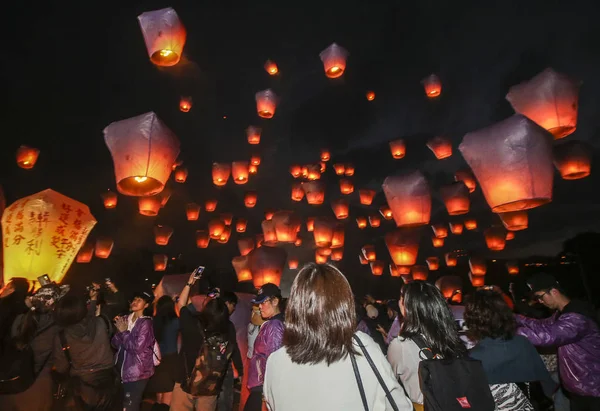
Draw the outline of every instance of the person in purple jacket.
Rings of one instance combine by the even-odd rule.
[[[270,283],[266,283],[259,290],[257,295],[252,302],[259,305],[261,316],[266,322],[262,324],[254,344],[254,351],[249,363],[248,378],[248,387],[250,394],[245,404],[244,411],[261,411],[263,404],[263,386],[265,370],[268,357],[282,346],[284,329],[284,315],[280,309],[280,303],[282,299],[280,289],[274,284]]]
[[[560,285],[553,276],[545,273],[540,273],[533,276],[527,281],[535,299],[556,312],[549,318],[539,320],[516,315],[518,327],[517,333],[528,338],[531,343],[536,346],[556,346],[558,350],[559,373],[561,382],[571,401],[571,411],[594,410],[600,410],[600,332],[594,312],[588,309],[585,303],[569,299],[562,290]]]
[[[118,331],[113,337],[111,343],[117,350],[116,363],[122,379],[124,392],[123,409],[127,411],[136,411],[140,409],[143,393],[150,377],[154,374],[154,350],[155,341],[152,318],[142,314],[152,301],[153,297],[149,292],[136,293],[130,304],[131,315],[119,317],[115,320]]]

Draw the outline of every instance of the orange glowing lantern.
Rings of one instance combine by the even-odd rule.
[[[440,192],[442,198],[444,202],[449,215],[461,215],[469,212],[470,206],[469,190],[463,182],[457,182],[452,184],[441,187]]]
[[[443,247],[445,240],[444,242],[444,238],[439,238],[434,236],[433,238],[432,236],[432,243],[433,247],[438,248]]]
[[[205,201],[205,211],[210,212],[214,212],[216,209],[218,202],[216,199],[210,199]]]
[[[469,266],[472,274],[476,276],[482,276],[486,274],[487,270],[487,265],[485,259],[480,257],[473,256],[469,258]]]
[[[212,174],[213,184],[217,186],[222,186],[226,185],[231,173],[231,166],[227,163],[213,163],[212,168]],[[246,165],[246,181],[247,179],[247,163]]]
[[[500,251],[505,248],[506,238],[506,230],[502,227],[489,227],[484,233],[486,243],[489,249],[493,251]]]
[[[515,238],[515,233],[512,231],[507,231],[506,234],[506,238],[505,236],[506,241],[509,241]]]
[[[339,183],[340,187],[340,192],[343,194],[349,194],[353,193],[354,189],[354,185],[353,184],[350,180],[344,179],[340,179]]]
[[[341,261],[343,258],[343,248],[339,248],[332,250],[332,253],[330,257],[332,261]]]
[[[328,247],[317,247],[316,252],[321,255],[329,257],[332,253],[332,249]]]
[[[40,150],[23,145],[18,148],[16,155],[16,160],[18,166],[24,169],[32,169],[37,161]]]
[[[524,116],[517,114],[492,126],[466,134],[459,148],[477,178],[487,201],[493,212],[497,213],[530,209],[552,201],[553,177],[552,152],[552,138],[546,131]]]
[[[470,193],[474,192],[476,188],[476,181],[474,176],[472,172],[468,169],[457,170],[454,177],[456,182],[462,181],[467,187]]]
[[[238,218],[238,219],[236,222],[236,232],[241,233],[245,232],[247,227],[247,220],[242,218]]]
[[[255,248],[257,248],[261,247],[264,241],[264,237],[263,234],[256,234],[256,239],[255,244],[256,244]]]
[[[347,176],[353,176],[355,172],[355,169],[353,165],[348,163],[346,165],[345,163],[344,175]]]
[[[296,164],[297,165],[294,165],[290,166],[290,174],[295,178],[299,178],[302,174],[302,168],[301,166]]]
[[[453,234],[457,235],[461,235],[463,231],[464,227],[465,226],[461,223],[457,222],[451,222],[453,223],[449,223],[450,229],[452,233]]]
[[[438,270],[439,266],[439,258],[437,257],[428,257],[426,260],[426,262],[430,271],[434,271]]]
[[[400,274],[398,268],[392,263],[393,264],[389,264],[389,269],[391,278],[392,277],[400,277]]]
[[[218,219],[211,219],[208,223],[208,229],[210,236],[211,239],[215,239],[217,240],[220,238],[224,231],[226,227],[222,220]]]
[[[593,150],[591,146],[582,142],[574,140],[572,140],[565,143],[557,145],[554,148],[553,154],[555,166],[560,173],[563,179],[568,180],[580,179],[588,176],[591,172],[591,159]]]
[[[361,254],[359,254],[359,261],[361,265],[365,265],[369,264],[369,261]]]
[[[291,199],[294,201],[301,201],[304,197],[305,194],[301,184],[299,183],[294,183],[296,184],[292,184],[291,193]]]
[[[275,62],[271,61],[272,60],[267,60],[265,63],[264,67],[268,74],[272,76],[278,74],[278,68]]]
[[[179,167],[175,170],[174,174],[174,178],[176,182],[180,183],[184,183],[187,179],[188,173],[187,169],[183,167]]]
[[[295,243],[298,233],[300,229],[301,222],[298,218],[294,217],[293,212],[289,211],[279,211],[274,214],[272,219],[275,225],[276,237],[278,242],[287,243]]]
[[[294,270],[298,268],[299,263],[298,259],[294,258],[289,258],[288,261],[288,268],[292,270]]]
[[[315,252],[315,262],[318,264],[326,264],[328,259],[328,255],[321,254],[318,249]]]
[[[333,237],[334,229],[334,224],[327,219],[320,217],[316,217],[314,220],[313,234],[316,247],[331,247]]]
[[[252,208],[256,205],[257,201],[257,192],[255,191],[247,191],[244,196],[244,203],[247,208]]]
[[[295,242],[294,243],[295,246],[298,247],[302,245],[302,239],[299,237],[297,237]]]
[[[332,238],[331,247],[333,249],[341,248],[344,246],[345,238],[345,233],[343,224],[339,224],[335,226]]]
[[[404,157],[406,153],[406,145],[403,139],[396,139],[398,140],[391,141],[389,144],[391,153],[393,158],[396,159],[400,159]]]
[[[365,189],[359,189],[360,204],[365,205],[371,205],[376,192],[375,190]]]
[[[257,165],[251,164],[248,166],[248,173],[251,175],[255,175],[257,173],[258,169]]]
[[[168,257],[167,255],[163,254],[157,254],[153,256],[153,259],[154,271],[165,271],[167,267]]]
[[[186,39],[186,31],[175,10],[171,7],[142,13],[137,17],[142,31],[148,54],[152,63],[158,66],[172,66],[177,64],[181,58]]]
[[[423,85],[425,90],[426,96],[430,98],[435,98],[441,95],[442,86],[440,78],[436,74],[432,74],[422,80]]]
[[[407,278],[403,276],[408,276],[410,277],[410,281],[412,281],[411,268],[411,266],[396,266],[396,268],[398,272],[398,274],[404,278]]]
[[[349,214],[349,205],[347,201],[343,199],[339,199],[331,202],[331,206],[335,215],[338,220],[342,220],[347,218]]]
[[[260,127],[250,126],[246,129],[247,139],[248,143],[254,145],[256,145],[260,143],[262,129]]]
[[[237,278],[239,282],[248,281],[252,280],[252,274],[250,269],[248,265],[248,257],[245,255],[241,256],[237,256],[232,259],[232,265],[236,273]]]
[[[428,148],[432,151],[438,160],[444,159],[450,157],[452,154],[452,145],[450,140],[446,138],[437,136],[431,139],[427,143]]]
[[[256,101],[257,111],[258,115],[262,118],[269,119],[273,117],[275,113],[277,102],[277,96],[271,89],[267,89],[256,93],[255,97]]]
[[[348,56],[348,52],[344,48],[340,46],[333,42],[332,44],[320,53],[320,57],[323,63],[326,76],[329,78],[337,78],[343,75],[346,67],[346,61]]]
[[[268,208],[264,210],[264,213],[265,219],[269,221],[272,220],[274,213],[275,215],[275,210]]]
[[[320,155],[321,161],[325,162],[329,161],[331,157],[330,153],[328,149],[322,149]]]
[[[104,139],[113,159],[118,192],[122,194],[133,196],[145,196],[160,193],[163,189],[172,171],[172,166],[176,161],[179,151],[180,144],[177,138],[152,111],[139,116],[112,123],[104,129]]]
[[[186,217],[188,221],[197,221],[199,218],[201,208],[199,204],[193,203],[189,203],[187,204],[186,205]]]
[[[238,247],[241,255],[244,256],[249,254],[254,248],[254,240],[251,238],[240,238],[238,241]]]
[[[410,266],[415,264],[417,259],[419,247],[419,236],[417,231],[410,229],[396,229],[396,230],[389,232],[385,235],[385,242],[392,260],[396,266]]]
[[[218,239],[216,240],[220,243],[223,244],[227,243],[230,237],[231,233],[231,226],[226,226],[225,228]]]
[[[506,264],[508,274],[513,275],[517,275],[519,272],[519,266],[518,261],[507,261]]]
[[[379,227],[381,223],[381,217],[380,219],[379,215],[373,214],[368,217],[369,223],[371,227],[375,228]]]
[[[259,248],[254,249],[248,256],[250,270],[253,278],[253,283],[256,288],[259,288],[266,283],[272,283],[278,286],[280,285],[281,277],[287,258],[287,254],[285,250],[280,248],[264,246]]]
[[[410,274],[410,268],[408,274],[400,274],[400,276],[404,284],[406,284],[410,283],[414,280],[412,276],[412,274]]]
[[[326,162],[322,161],[319,163],[320,167],[320,172],[321,174],[325,172],[326,170]]]
[[[154,229],[155,241],[157,245],[165,246],[168,245],[170,238],[171,237],[173,233],[173,229],[171,227],[160,225],[154,227]]]
[[[414,226],[428,224],[430,219],[431,209],[431,197],[428,184],[421,171],[416,171],[411,173],[397,176],[390,176],[385,179],[382,187],[389,205],[392,211],[397,226]]]
[[[356,218],[356,222],[359,229],[363,229],[366,228],[367,224],[367,218],[362,216]]]
[[[548,68],[529,80],[511,87],[506,97],[515,111],[527,117],[551,133],[557,140],[571,134],[575,131],[577,123],[579,90],[581,83],[572,79],[565,75],[555,72],[552,68]]]
[[[234,183],[239,185],[246,184],[248,180],[249,168],[249,163],[245,161],[238,161],[232,163],[231,172],[233,179]]]
[[[528,226],[528,216],[527,212],[523,211],[516,211],[514,212],[500,213],[498,214],[504,226],[507,230],[514,231],[525,230]]]
[[[114,245],[114,241],[109,238],[97,238],[95,246],[95,257],[103,259],[107,259],[110,255],[112,251]],[[6,256],[5,258],[5,268],[6,266]]]
[[[464,225],[467,230],[473,230],[477,229],[477,221],[474,219],[468,219],[470,220],[465,220]]]
[[[196,233],[196,244],[198,248],[207,248],[210,242],[210,233],[204,230],[197,230]]]
[[[364,257],[369,261],[374,261],[377,259],[376,256],[376,251],[374,246],[372,245],[364,245],[361,250]]]
[[[342,176],[340,175],[344,175],[345,171],[345,165],[343,164],[334,164],[333,167],[336,174],[337,175]]]
[[[186,113],[190,111],[192,106],[192,97],[188,97],[190,96],[186,97],[181,97],[179,105],[180,112],[181,111]]]
[[[373,101],[375,98],[376,97],[375,92],[371,91],[369,91],[366,93],[366,97],[368,101]]]
[[[103,200],[104,207],[107,209],[113,209],[116,207],[117,203],[117,194],[113,192],[109,191],[102,193],[101,196]]]
[[[376,276],[380,276],[382,275],[385,268],[385,263],[382,261],[371,261],[370,264],[372,274]]]
[[[445,254],[445,262],[448,267],[454,267],[457,265],[458,259],[456,253],[452,252],[450,252]]]
[[[250,161],[250,165],[252,165],[256,166],[260,165],[261,161],[261,157],[259,155],[255,154],[251,156]]]
[[[393,218],[393,214],[391,209],[386,205],[384,205],[379,208],[380,215],[381,214],[385,220],[390,220]]]
[[[161,208],[164,208],[169,200],[172,194],[172,190],[166,187],[165,187],[161,193],[159,194],[158,195],[160,199],[161,204]]]
[[[478,275],[474,275],[471,271],[469,274],[469,278],[473,287],[483,287],[485,284],[485,276]]]
[[[446,275],[441,277],[436,280],[435,285],[440,291],[446,300],[450,300],[454,302],[460,303],[462,300],[462,291],[463,285],[462,278],[458,276],[454,275]]]
[[[323,204],[325,197],[325,185],[318,181],[312,181],[310,182],[303,182],[302,187],[305,193],[308,204],[314,205],[318,205]]]
[[[429,274],[429,270],[428,267],[421,265],[415,265],[411,267],[411,273],[413,280],[418,281],[418,280],[425,281],[427,280]]]
[[[231,213],[221,213],[219,217],[222,222],[227,226],[229,226],[232,224],[233,218],[233,214]]]
[[[311,164],[305,166],[306,170],[306,178],[311,181],[317,180],[321,178],[321,168],[320,164]]]
[[[81,246],[81,247],[78,253],[77,252],[76,261],[78,263],[89,263],[92,259],[94,252],[94,244],[90,243],[86,243]]]
[[[154,216],[158,215],[158,213],[161,207],[161,200],[159,196],[151,196],[149,197],[139,197],[138,202],[139,213],[145,216]]]
[[[314,222],[315,218],[313,217],[308,217],[306,221],[306,225],[308,233],[309,232],[313,232],[314,230]]]
[[[263,235],[264,241],[263,239],[263,244],[273,246],[277,244],[277,236],[275,228],[275,223],[271,220],[263,220],[261,224]]]
[[[443,224],[435,224],[431,226],[431,227],[436,238],[446,238],[448,235],[448,228]]]

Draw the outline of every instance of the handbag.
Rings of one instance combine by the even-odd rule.
[[[384,391],[387,399],[394,411],[399,411],[398,407],[393,398],[380,373],[362,342],[355,334],[353,338],[358,345],[374,373],[380,385]],[[354,354],[350,353],[350,357],[356,379],[358,385],[361,398],[365,411],[368,411],[368,405],[363,385]]]

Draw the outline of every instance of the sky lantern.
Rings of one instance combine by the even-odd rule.
[[[148,54],[152,63],[158,66],[172,66],[178,63],[182,55],[186,39],[186,31],[175,10],[171,7],[142,13],[137,17],[142,31]]]
[[[277,75],[279,71],[277,66],[276,63],[270,60],[267,60],[264,65],[264,67],[268,74],[272,76]]]
[[[244,256],[250,253],[254,248],[254,239],[250,237],[246,237],[248,238],[242,238],[238,239],[238,247],[241,255]]]
[[[381,215],[384,219],[389,220],[393,219],[393,215],[392,211],[390,207],[386,205],[382,205],[379,209],[379,211]]]
[[[464,225],[467,230],[473,230],[477,229],[477,221],[474,219],[469,219],[464,221]]]
[[[297,258],[288,258],[288,268],[292,270],[294,270],[298,268],[299,262]]]
[[[302,245],[302,238],[298,237],[297,237],[295,242],[294,243],[295,246],[298,247]]]
[[[380,276],[382,275],[385,268],[385,263],[382,261],[371,261],[370,264],[372,274],[376,276]]]
[[[492,211],[496,213],[531,209],[552,201],[553,179],[552,150],[552,138],[546,131],[522,115],[518,114],[491,126],[466,134],[459,148],[478,180],[484,195]]]
[[[252,165],[256,166],[260,165],[261,161],[261,159],[260,155],[256,154],[255,154],[251,156],[250,161],[250,165]]]
[[[189,203],[187,204],[186,205],[186,217],[188,221],[194,221],[198,220],[200,214],[201,206],[195,203]]]
[[[210,242],[210,235],[208,231],[202,230],[197,230],[196,233],[196,244],[198,248],[207,248]]]
[[[441,95],[442,86],[440,78],[436,74],[432,74],[422,80],[423,85],[425,90],[426,96],[430,98],[435,98]]]
[[[109,191],[102,193],[101,196],[103,200],[104,207],[107,209],[113,209],[116,207],[118,198],[116,193],[109,190]]]
[[[470,169],[460,169],[462,170],[457,170],[454,177],[456,182],[462,181],[467,187],[470,193],[475,191],[477,185],[475,177]]]
[[[278,99],[275,93],[271,89],[267,89],[262,91],[257,92],[255,96],[258,116],[262,118],[269,119],[273,117],[275,113]]]
[[[248,143],[252,145],[256,145],[260,143],[261,136],[262,130],[260,127],[250,126],[246,129],[247,139]]]
[[[434,256],[433,256],[426,258],[426,262],[430,271],[434,271],[438,270],[439,266],[439,258]]]
[[[445,254],[444,259],[445,257],[445,262],[447,267],[454,267],[457,265],[458,259],[456,253],[452,252],[449,252]]]
[[[321,161],[325,162],[329,161],[331,157],[330,152],[328,149],[321,149],[321,152],[320,157]]]
[[[487,266],[486,262],[484,258],[475,256],[471,256],[469,259],[469,266],[472,274],[476,276],[482,276],[486,274],[487,270]]]
[[[314,219],[314,223],[313,234],[316,247],[330,247],[332,242],[334,229],[334,224],[328,219],[317,217]]]
[[[323,174],[326,170],[326,162],[322,161],[319,163],[320,169],[320,173]]]
[[[361,250],[364,257],[369,261],[374,261],[377,259],[376,252],[374,245],[370,245],[368,244],[363,246]]]
[[[325,196],[325,186],[322,182],[316,181],[309,182],[303,182],[302,187],[305,193],[308,204],[314,205],[318,205],[323,204]]]
[[[367,189],[359,189],[360,204],[365,205],[371,205],[376,192],[375,190]]]
[[[410,274],[410,269],[408,274],[400,274],[400,276],[404,284],[407,284],[413,282],[414,280],[411,273]]]
[[[252,208],[256,205],[257,201],[257,192],[255,191],[247,191],[244,196],[244,203],[247,208]]]
[[[572,140],[567,142],[554,146],[553,153],[554,164],[563,179],[568,180],[580,179],[590,175],[591,169],[591,161],[593,150],[591,146],[580,141]]]
[[[418,280],[425,281],[427,280],[429,274],[429,270],[428,267],[421,265],[415,265],[411,267],[411,273],[413,280],[418,281]]]
[[[441,292],[445,299],[458,303],[462,302],[462,292],[463,284],[461,276],[451,275],[446,275],[441,277],[436,280],[435,285]]]
[[[419,170],[408,174],[387,177],[382,186],[387,202],[391,209],[397,226],[415,226],[427,224],[429,223],[431,211],[431,197],[428,184],[423,174]]]
[[[261,224],[262,231],[264,238],[263,244],[268,245],[276,245],[278,241],[277,240],[277,235],[274,221],[270,220],[263,220]]]
[[[192,97],[186,96],[188,97],[181,97],[179,105],[180,112],[181,111],[185,113],[186,113],[190,111],[192,106]]]
[[[274,213],[275,215],[275,210],[274,210],[270,208],[266,208],[264,212],[265,219],[269,221],[272,220]]]
[[[78,253],[77,252],[76,261],[78,263],[89,263],[92,259],[94,252],[94,244],[92,243],[86,243],[81,246],[81,247]]]
[[[245,232],[247,227],[247,220],[243,218],[238,218],[236,222],[236,232],[241,233]]]
[[[278,242],[289,243],[295,243],[298,233],[300,229],[301,221],[293,215],[293,211],[277,211],[273,216],[273,221],[275,225],[276,237]]]
[[[321,178],[321,168],[320,164],[310,164],[305,166],[307,174],[306,173],[306,178],[311,181],[317,180]]]
[[[37,161],[39,154],[40,150],[23,145],[17,149],[16,157],[17,165],[24,169],[32,169],[35,165]]]
[[[238,282],[248,281],[252,280],[252,274],[250,269],[248,265],[248,257],[245,255],[241,256],[237,256],[232,259],[232,266],[233,266],[237,276]]]
[[[366,99],[369,101],[373,101],[374,100],[376,96],[375,92],[371,91],[367,91],[366,95]]]
[[[435,224],[431,226],[431,227],[436,238],[446,238],[448,235],[448,228],[444,225],[446,224]]]
[[[444,186],[440,188],[440,193],[449,215],[460,215],[468,213],[470,208],[470,203],[469,190],[463,182],[456,182],[449,185]]]
[[[339,248],[333,249],[330,257],[332,261],[341,261],[343,258],[343,254],[344,250],[342,246],[341,248]]]
[[[258,168],[259,167],[253,164],[250,164],[248,167],[248,173],[249,175],[253,175],[257,174]]]
[[[324,254],[321,254],[318,249],[316,250],[315,251],[315,262],[318,264],[326,264],[329,256]]]
[[[315,218],[313,217],[307,217],[306,222],[307,231],[309,232],[313,232],[314,230],[314,222]]]
[[[317,247],[316,252],[321,255],[329,257],[332,253],[332,249],[329,247]]]
[[[342,220],[347,218],[349,214],[349,205],[347,201],[343,199],[332,200],[331,205],[332,209],[335,215],[338,220]]]
[[[173,132],[158,118],[154,112],[149,112],[144,114],[109,124],[104,130],[104,139],[113,159],[115,173],[118,191],[122,194],[132,196],[142,196],[160,193],[163,189],[172,171],[172,166],[176,161],[180,148],[180,142]]]
[[[474,275],[474,273],[470,272],[469,274],[469,278],[471,282],[473,287],[483,287],[485,284],[485,276],[481,275]]]
[[[436,236],[432,237],[432,243],[433,247],[438,248],[443,247],[445,241],[444,238],[434,237]]]
[[[218,219],[211,219],[208,223],[208,229],[210,236],[211,239],[215,239],[218,240],[223,232],[225,230],[226,226],[222,220]]]
[[[164,208],[168,202],[172,194],[172,190],[170,188],[166,187],[158,194],[161,204],[161,208]]]
[[[280,285],[281,277],[287,258],[287,254],[284,249],[274,247],[264,246],[255,249],[248,255],[250,271],[251,271],[253,279],[253,283],[256,288],[260,288],[264,283],[272,283],[278,286]]]
[[[444,159],[450,157],[452,154],[452,145],[450,140],[444,137],[436,136],[428,141],[427,144],[428,148],[432,151],[438,160]]]
[[[517,275],[519,272],[519,266],[518,261],[514,260],[511,260],[506,262],[506,266],[507,268],[508,274],[513,275]]]
[[[160,196],[146,196],[138,198],[138,206],[140,214],[146,216],[156,216],[161,208],[161,200]]]
[[[233,218],[233,214],[231,213],[221,213],[219,217],[222,222],[226,225],[229,226],[232,224]]]
[[[389,263],[389,268],[391,278],[392,277],[400,277],[400,274],[398,268],[392,262],[390,265]]]
[[[154,229],[155,241],[157,245],[165,246],[168,245],[170,238],[171,237],[173,233],[173,229],[172,228],[168,226],[159,225],[154,227]]]
[[[344,167],[344,175],[347,176],[353,176],[355,172],[355,168],[352,164],[348,163],[346,163]]]
[[[526,211],[515,211],[517,212],[498,213],[499,216],[504,226],[507,230],[514,231],[525,230],[528,226],[528,215]]]
[[[233,179],[234,183],[239,185],[248,183],[249,163],[246,161],[238,161],[232,163],[231,172]]]
[[[304,197],[305,194],[301,184],[299,183],[294,183],[293,185],[292,183],[291,194],[291,199],[294,201],[301,201]]]
[[[323,63],[326,76],[329,78],[337,78],[343,75],[346,67],[346,61],[349,53],[344,48],[340,46],[335,43],[333,43],[320,53],[320,57]]]
[[[111,238],[103,237],[97,239],[95,245],[94,251],[95,253],[95,257],[103,259],[107,259],[110,255],[114,246],[114,242]],[[6,269],[6,261],[5,263],[5,271]],[[6,255],[5,258],[6,260]]]
[[[174,172],[174,178],[176,182],[180,183],[184,183],[187,179],[188,175],[188,171],[187,168],[183,167],[178,167]]]
[[[205,201],[205,211],[210,212],[214,212],[216,209],[218,202],[216,199],[209,199]]]
[[[356,222],[359,229],[363,229],[366,228],[367,224],[367,218],[362,216],[356,218]]]
[[[339,164],[334,164],[333,167],[336,174],[337,175],[339,176],[344,175],[345,171],[345,166],[346,165],[342,164],[337,163]]]
[[[302,174],[302,168],[300,165],[296,164],[293,164],[295,165],[290,166],[290,174],[295,178],[299,178]]]
[[[154,271],[165,271],[167,267],[168,260],[168,256],[164,254],[155,254],[154,256],[153,254],[153,259]]]
[[[451,222],[450,224],[449,222],[450,231],[455,235],[461,235],[463,232],[464,226],[462,223],[458,222]]]
[[[365,265],[369,264],[369,261],[365,258],[363,254],[361,254],[363,253],[359,254],[359,261],[361,265]]]
[[[404,157],[406,153],[406,145],[403,139],[399,139],[389,142],[390,150],[393,158],[396,159],[400,159]]]
[[[379,215],[375,214],[371,214],[368,218],[370,226],[373,228],[376,228],[380,226],[381,224],[381,219]]]
[[[257,233],[255,237],[256,238],[255,243],[255,248],[260,248],[262,245],[264,241],[264,237],[262,233]]]
[[[485,230],[484,234],[486,243],[489,249],[493,251],[500,251],[505,248],[506,238],[506,231],[504,227],[494,226],[496,227],[491,227]]]
[[[334,228],[331,245],[331,248],[334,249],[343,247],[345,242],[345,234],[344,225],[342,224],[337,224]]]
[[[227,243],[230,237],[231,233],[231,226],[226,226],[225,228],[219,237],[217,241],[222,244],[223,244]]]
[[[212,166],[212,174],[213,184],[217,186],[225,186],[230,176],[231,172],[231,168],[230,164],[226,163],[218,163],[214,162]],[[246,180],[247,178],[247,170],[246,171]],[[247,168],[247,164],[246,167]]]
[[[512,231],[507,231],[506,234],[505,240],[508,241],[513,240],[515,237],[515,233]]]
[[[547,68],[528,81],[523,82],[510,88],[506,98],[516,112],[525,116],[553,134],[555,139],[563,138],[573,133],[576,129],[578,112],[578,99],[581,82],[574,80],[563,74],[558,73],[551,68]]]
[[[410,266],[415,264],[417,259],[419,247],[419,236],[417,231],[410,229],[396,229],[385,234],[385,242],[392,260],[396,266]]]

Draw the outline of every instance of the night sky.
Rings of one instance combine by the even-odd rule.
[[[332,214],[330,201],[341,196],[332,164],[351,161],[356,167],[350,217],[346,223],[345,257],[340,266],[358,293],[397,290],[401,279],[373,278],[368,267],[357,264],[361,245],[375,244],[381,259],[390,261],[382,236],[396,225],[384,219],[380,228],[357,229],[354,218],[374,213],[386,201],[380,186],[386,176],[419,169],[428,177],[433,195],[432,224],[465,219],[449,218],[436,189],[453,180],[454,171],[467,166],[457,148],[465,134],[509,117],[514,112],[505,97],[509,87],[528,79],[548,67],[582,81],[577,132],[566,138],[587,141],[598,152],[600,75],[599,28],[593,1],[516,0],[499,2],[426,0],[410,2],[378,1],[347,3],[304,2],[296,7],[284,2],[246,2],[242,7],[229,2],[65,2],[34,5],[14,2],[5,11],[6,41],[11,53],[3,53],[3,121],[0,178],[8,203],[50,187],[89,206],[98,223],[89,237],[110,236],[116,241],[111,258],[73,266],[64,281],[76,284],[107,277],[132,287],[144,281],[155,282],[163,275],[152,271],[152,253],[164,253],[177,258],[167,272],[179,273],[204,263],[210,283],[231,287],[236,282],[230,259],[238,254],[236,233],[226,245],[214,243],[206,250],[196,249],[194,231],[205,228],[210,215],[202,210],[200,221],[186,221],[184,204],[218,198],[217,212],[229,212],[249,220],[248,234],[257,234],[266,208],[295,210],[302,217]],[[168,181],[174,195],[156,218],[138,215],[136,198],[120,195],[117,210],[104,210],[99,193],[116,189],[112,159],[101,134],[107,124],[153,110],[181,140],[181,159],[190,172],[185,184]],[[496,258],[518,258],[533,255],[554,255],[561,251],[563,241],[583,231],[600,231],[600,178],[594,172],[584,180],[564,181],[556,171],[553,202],[529,212],[529,229],[518,233],[502,252],[487,252],[481,229],[499,223],[478,189],[471,195],[471,216],[478,219],[480,230],[448,238],[443,249],[432,249],[429,229],[425,227],[418,260],[457,249]],[[173,6],[188,31],[183,60],[173,68],[157,68],[149,61],[137,17],[141,12]],[[322,180],[329,185],[325,202],[320,208],[290,201],[290,165],[317,162],[321,148],[329,148],[332,156]],[[212,186],[211,163],[247,160],[255,152],[263,158],[258,173],[245,185],[228,184],[220,190]],[[319,53],[334,41],[349,51],[347,70],[341,79],[326,79]],[[281,99],[273,120],[257,118],[254,93],[271,87]],[[454,156],[438,161],[424,143],[435,134],[452,138]],[[42,150],[34,170],[19,169],[15,162],[15,150],[24,143]],[[427,100],[420,80],[436,72],[444,83],[441,98]],[[300,235],[306,246],[288,249],[302,261],[313,260],[312,235],[303,224]],[[152,229],[155,224],[169,224],[175,231],[168,247],[155,246]],[[408,145],[405,159],[392,160],[387,142],[403,137]],[[252,124],[263,128],[260,146],[247,145],[245,129]],[[372,207],[359,205],[358,188],[379,190]],[[258,205],[247,210],[242,203],[245,190],[258,190]],[[194,105],[188,114],[178,110],[181,95],[192,95]],[[270,77],[262,67],[268,58],[276,62],[281,74]],[[289,285],[294,272],[286,270],[282,285]],[[365,99],[366,90],[376,91],[372,103]]]

